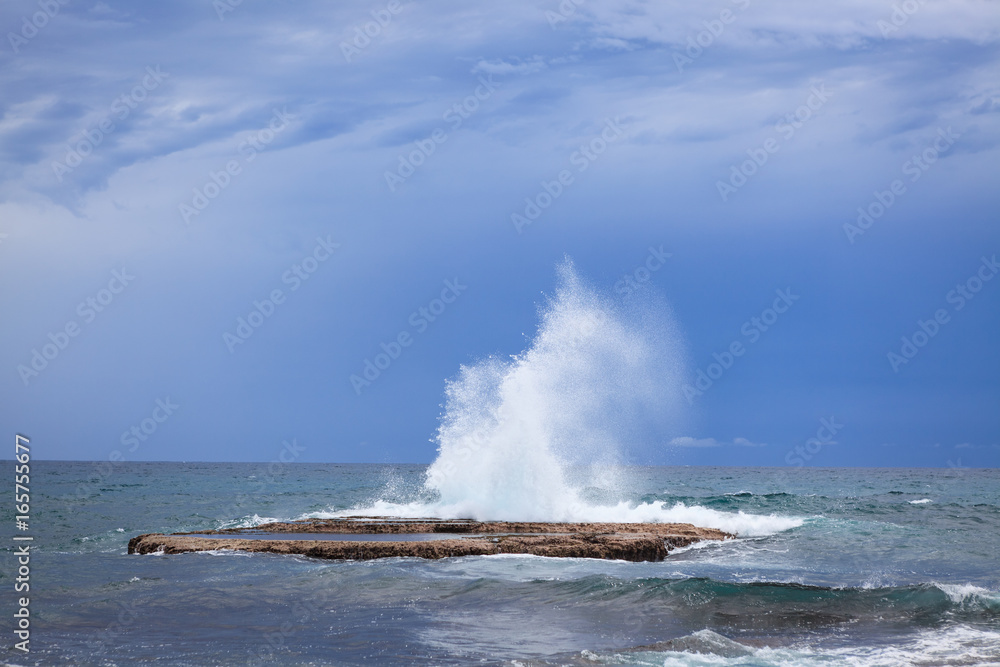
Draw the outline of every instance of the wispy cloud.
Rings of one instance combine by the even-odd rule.
[[[699,448],[710,447],[735,446],[748,447],[765,447],[766,443],[755,443],[743,437],[736,437],[730,442],[720,441],[710,437],[706,438],[696,438],[687,436],[673,438],[669,444],[670,446]]]
[[[473,68],[473,73],[480,73],[501,75],[534,73],[545,69],[547,66],[544,60],[541,56],[534,56],[527,59],[513,58],[511,63],[503,59],[498,59],[490,61],[480,60]]]

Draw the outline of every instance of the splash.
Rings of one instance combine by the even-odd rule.
[[[720,512],[697,506],[626,502],[632,495],[622,465],[641,451],[641,443],[665,442],[683,411],[683,345],[668,308],[650,295],[628,301],[604,296],[581,280],[569,258],[558,267],[558,287],[541,309],[539,328],[525,352],[507,359],[492,357],[461,368],[457,376],[447,382],[445,408],[437,434],[439,456],[428,469],[425,483],[414,502],[403,503],[380,500],[362,512],[369,515],[412,516],[518,521],[688,522],[747,535],[767,534],[802,524],[800,520]],[[360,514],[356,509],[334,515]]]
[[[563,521],[580,520],[593,508],[581,495],[581,488],[621,491],[623,481],[617,467],[625,458],[624,441],[637,424],[658,411],[661,417],[675,412],[681,367],[676,345],[664,344],[674,333],[668,320],[666,332],[628,320],[621,307],[582,282],[569,259],[558,267],[559,285],[541,312],[541,324],[528,350],[507,360],[492,358],[461,368],[457,377],[447,383],[445,412],[438,432],[439,456],[428,470],[426,486],[439,497],[438,508],[452,515],[486,519]]]

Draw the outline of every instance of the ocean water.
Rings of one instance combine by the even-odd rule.
[[[662,563],[646,563],[512,556],[336,562],[274,555],[225,552],[172,555],[126,555],[127,539],[141,533],[203,530],[309,517],[392,511],[400,515],[445,507],[425,483],[428,466],[300,464],[124,463],[101,471],[94,462],[33,462],[31,654],[16,652],[8,630],[6,662],[19,665],[246,664],[345,665],[377,664],[596,665],[964,665],[1000,663],[1000,470],[622,467],[611,487],[579,487],[578,493],[598,514],[639,513],[649,518],[691,522],[738,532],[739,539],[675,551]],[[13,548],[9,540],[0,582],[13,611]],[[13,527],[13,508],[3,505],[0,518]],[[4,462],[4,475],[13,478],[12,462]]]

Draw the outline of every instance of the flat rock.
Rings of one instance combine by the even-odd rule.
[[[690,524],[483,522],[467,520],[407,519],[374,517],[349,517],[340,519],[322,519],[264,524],[251,529],[235,529],[166,535],[157,533],[146,534],[131,538],[128,547],[129,554],[176,553],[227,549],[244,551],[303,555],[317,558],[363,560],[392,557],[417,557],[430,559],[463,556],[503,554],[528,554],[553,557],[574,557],[640,561],[661,561],[673,549],[704,540],[723,540],[734,536],[718,530],[697,527]],[[366,541],[363,535],[424,534],[441,534],[441,539],[423,539],[419,541]],[[295,533],[357,535],[358,539],[324,540],[292,537]],[[271,539],[273,534],[289,534],[289,539]]]

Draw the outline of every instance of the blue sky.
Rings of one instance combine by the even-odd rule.
[[[663,464],[973,466],[1000,465],[1000,279],[995,280],[1000,206],[1000,6],[969,1],[803,3],[751,0],[711,3],[575,2],[436,3],[66,2],[6,2],[0,10],[0,364],[0,417],[5,433],[30,435],[37,458],[273,461],[293,439],[297,461],[430,462],[446,379],[485,356],[518,354],[530,343],[541,306],[556,287],[556,265],[568,254],[588,283],[617,299],[626,285],[668,303],[679,330],[690,399],[678,417],[634,446],[633,460]],[[402,334],[409,343],[359,395],[351,379]]]

